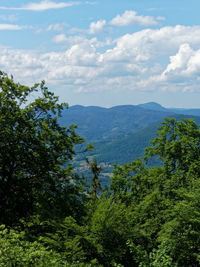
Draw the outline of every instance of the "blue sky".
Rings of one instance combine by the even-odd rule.
[[[64,101],[70,104],[95,105],[110,107],[115,105],[136,104],[154,101],[168,107],[200,107],[200,21],[199,16],[200,0],[170,0],[166,1],[156,0],[91,0],[87,1],[43,0],[32,1],[26,0],[21,1],[15,0],[0,0],[0,69],[14,75],[14,79],[24,84],[31,85],[42,80],[46,81],[49,88]]]

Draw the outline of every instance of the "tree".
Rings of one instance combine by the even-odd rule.
[[[184,119],[180,121],[176,121],[175,119],[166,119],[162,124],[157,134],[157,137],[151,141],[152,146],[147,149],[146,154],[146,158],[150,157],[155,155],[159,157],[164,164],[164,167],[167,174],[169,176],[178,170],[184,173],[188,172],[190,170],[195,168],[196,172],[200,175],[200,169],[198,164],[200,157],[200,133],[199,126],[195,123],[193,119]]]
[[[101,189],[101,185],[99,180],[99,176],[102,170],[102,166],[98,166],[97,161],[95,158],[94,160],[90,162],[88,158],[86,158],[86,162],[87,162],[89,166],[93,176],[92,175],[91,189],[90,193],[92,197],[92,198],[96,199],[97,198],[97,194]]]
[[[32,214],[36,206],[47,200],[49,208],[53,207],[53,201],[58,191],[68,188],[75,189],[75,183],[73,179],[69,162],[72,158],[74,154],[74,145],[82,143],[83,139],[76,134],[74,125],[68,128],[59,126],[58,119],[61,115],[62,109],[68,104],[62,103],[60,105],[58,97],[48,90],[44,81],[31,87],[22,85],[13,81],[13,77],[9,78],[6,73],[0,72],[0,215],[0,223],[11,224],[16,222],[20,219]],[[33,100],[33,95],[38,95]],[[74,196],[69,196],[74,200]]]
[[[152,156],[157,156],[160,160],[161,166],[157,167],[150,167],[144,166],[140,160],[120,166],[115,166],[111,182],[111,192],[116,202],[119,198],[131,211],[132,236],[127,243],[133,257],[131,266],[199,266],[200,260],[200,252],[199,248],[200,244],[199,232],[200,228],[200,208],[199,201],[200,183],[199,179],[200,175],[200,130],[198,125],[191,119],[184,119],[180,121],[173,119],[166,119],[162,124],[155,139],[151,141],[152,146],[146,149],[146,159]],[[135,261],[138,264],[134,265]]]

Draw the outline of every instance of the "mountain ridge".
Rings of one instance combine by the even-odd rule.
[[[166,117],[172,116],[175,112],[163,110],[165,111],[150,110],[136,105],[125,105],[115,106],[110,108],[106,108],[95,106],[85,106],[76,105],[64,110],[63,111],[63,115],[59,122],[63,125],[69,125],[74,124],[78,126],[77,131],[84,138],[89,141],[109,139],[112,140],[117,139],[130,133],[136,132],[159,120],[161,120]]]
[[[150,140],[155,137],[158,127],[165,118],[174,118],[178,120],[185,118],[194,118],[197,123],[200,123],[200,109],[187,109],[165,108],[155,102],[149,102],[138,105],[121,105],[108,108],[93,106],[86,106],[76,105],[64,110],[63,115],[60,121],[62,125],[68,126],[74,124],[78,126],[77,133],[81,136],[85,138],[86,142],[91,142],[97,149],[93,152],[89,154],[96,157],[98,161],[103,162],[122,164],[142,156],[144,152],[144,148],[150,145]],[[181,114],[182,111],[186,114]]]

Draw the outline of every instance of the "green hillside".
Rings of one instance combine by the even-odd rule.
[[[161,125],[161,121],[157,121],[156,123],[153,123],[149,126],[135,133],[129,135],[123,138],[117,139],[119,140],[110,141],[94,142],[95,150],[91,155],[95,156],[99,162],[106,162],[110,164],[123,164],[129,162],[138,158],[139,157],[143,157],[144,151],[146,147],[150,146],[150,142],[156,135],[158,129]],[[177,115],[171,116],[177,120],[180,120],[184,118],[194,118],[196,123],[200,125],[200,117],[175,114]],[[155,162],[151,163],[154,164]]]
[[[77,133],[88,141],[92,141],[115,140],[124,137],[143,129],[151,124],[164,119],[166,117],[173,116],[174,112],[151,110],[145,109],[141,107],[137,106],[129,105],[124,106],[118,106],[110,108],[104,108],[92,106],[87,107],[81,106],[73,106],[68,109],[64,110],[62,117],[60,120],[61,124],[67,126],[73,124],[78,125]]]
[[[109,164],[123,164],[131,161],[143,156],[145,147],[150,146],[150,140],[154,138],[162,120],[168,117],[179,120],[183,118],[194,118],[197,124],[200,124],[200,117],[196,116],[196,114],[200,114],[200,110],[194,109],[186,110],[188,109],[167,109],[156,103],[152,102],[136,106],[130,105],[118,106],[110,108],[105,108],[93,106],[86,107],[82,106],[73,106],[68,109],[64,110],[63,115],[60,121],[62,124],[67,126],[71,124],[78,125],[77,132],[85,138],[86,142],[91,142],[95,149],[94,151],[84,154],[78,154],[76,158],[77,166],[78,162],[84,160],[86,156],[91,156],[97,158],[98,162],[103,162]],[[179,114],[182,110],[186,114]],[[151,162],[150,164],[155,164],[155,162]]]
[[[130,161],[134,160],[138,157],[142,157],[144,152],[145,147],[149,146],[150,142],[151,139],[154,138],[158,128],[161,122],[157,122],[152,124],[144,129],[141,130],[126,137],[113,141],[105,141],[94,143],[95,149],[94,153],[92,154],[97,158],[99,162],[107,162],[111,164],[123,164]]]

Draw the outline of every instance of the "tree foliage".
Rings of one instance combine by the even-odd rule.
[[[0,266],[106,266],[173,267],[200,266],[200,260],[200,160],[200,130],[193,120],[182,120],[166,119],[158,131],[156,138],[152,140],[151,146],[146,149],[145,159],[150,161],[152,156],[159,158],[161,165],[156,167],[149,167],[141,158],[121,166],[116,165],[112,174],[110,188],[98,193],[100,189],[99,175],[101,170],[96,161],[88,162],[92,175],[90,196],[70,163],[75,154],[74,146],[84,141],[75,133],[75,126],[61,127],[58,121],[65,104],[60,104],[57,97],[42,82],[31,87],[25,86],[15,82],[1,71],[0,76],[0,223],[3,224],[0,229]]]
[[[88,157],[87,159],[86,157],[86,161],[89,166],[90,170],[92,174],[90,189],[90,194],[93,199],[96,199],[97,197],[98,192],[102,190],[101,185],[99,178],[99,176],[103,168],[101,167],[103,166],[98,166],[97,161],[95,158],[93,161],[89,161]]]
[[[62,187],[71,186],[73,178],[71,173],[70,166],[66,167],[74,153],[74,145],[84,141],[75,133],[73,125],[70,128],[62,127],[58,124],[58,119],[61,115],[61,111],[67,104],[60,104],[57,97],[49,91],[44,82],[37,84],[32,87],[25,86],[14,82],[12,77],[10,78],[4,73],[0,72],[0,77],[0,215],[0,223],[11,224],[28,215],[33,213],[35,204],[39,201],[41,205],[43,199],[49,198],[48,204],[51,208],[57,190]],[[35,93],[38,96],[33,99],[32,95]]]

